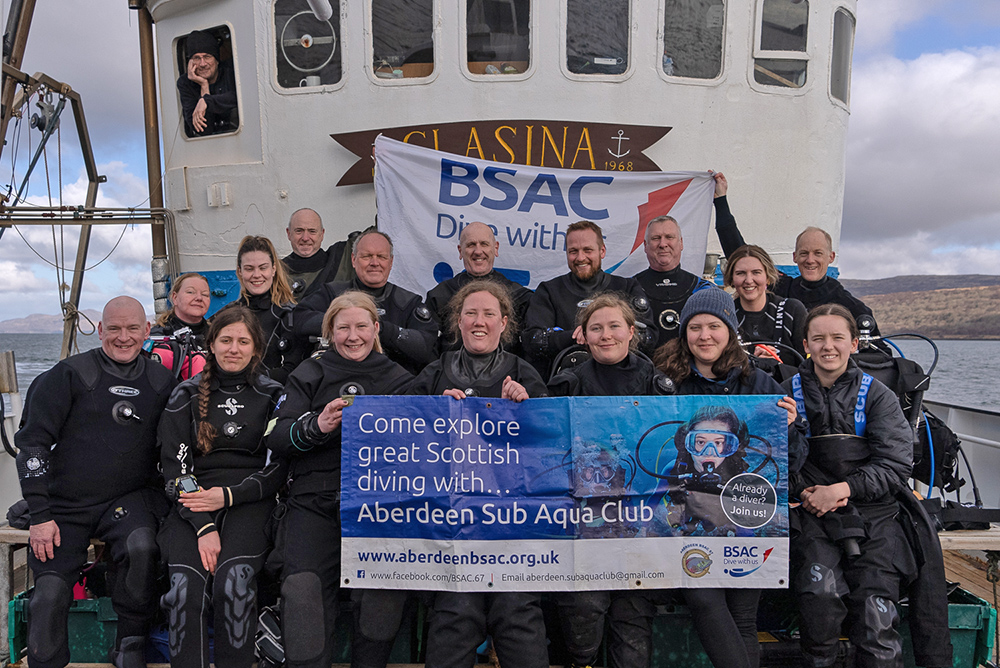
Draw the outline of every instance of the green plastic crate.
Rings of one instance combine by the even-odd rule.
[[[117,620],[110,598],[106,598],[76,600],[71,604],[68,622],[68,635],[70,650],[70,662],[75,663],[106,663],[115,640]],[[26,593],[22,593],[9,602],[8,631],[10,658],[11,664],[20,659],[27,648],[27,613],[28,599]]]
[[[995,640],[997,613],[986,601],[963,589],[956,589],[949,597],[949,629],[954,652],[953,668],[974,668],[990,660]],[[904,638],[904,663],[907,668],[916,666],[913,655],[909,627],[906,621],[909,606],[901,605],[902,618],[901,633]]]

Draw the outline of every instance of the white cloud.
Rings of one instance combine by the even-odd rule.
[[[936,7],[942,4],[943,0],[892,0],[866,1],[858,2],[857,13],[858,27],[855,40],[855,58],[862,57],[870,54],[891,52],[895,43],[896,34],[910,25],[922,19]]]
[[[861,279],[875,279],[902,275],[925,274],[953,275],[978,273],[983,274],[996,273],[996,268],[1000,267],[1000,245],[968,246],[947,245],[943,240],[924,232],[905,238],[900,238],[885,242],[871,243],[843,241],[838,256],[841,275],[846,278]]]
[[[914,238],[929,246],[946,246],[960,241],[974,247],[1000,244],[1000,164],[1000,149],[1000,48],[982,49],[923,55],[909,62],[882,56],[855,70],[852,117],[848,139],[846,188],[841,259],[854,261],[852,249],[863,252],[863,246],[891,240],[895,255],[902,255]],[[904,273],[937,273],[943,260],[919,252]],[[965,268],[969,271],[997,271],[998,263]],[[966,259],[984,259],[971,250]],[[925,265],[918,258],[935,260]]]

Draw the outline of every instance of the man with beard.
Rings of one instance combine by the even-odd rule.
[[[339,241],[324,250],[322,244],[325,232],[320,215],[310,208],[302,208],[293,213],[286,228],[286,234],[294,252],[282,259],[288,273],[288,279],[296,301],[300,301],[324,284],[331,281],[351,281],[354,277],[353,267],[350,262],[345,262],[345,252],[350,249],[358,232],[354,232],[347,241]]]
[[[522,342],[528,358],[546,379],[549,374],[549,367],[560,352],[574,344],[585,345],[583,330],[576,323],[577,311],[589,304],[593,296],[600,293],[617,293],[629,303],[637,314],[636,333],[642,350],[650,353],[656,342],[656,331],[650,319],[650,310],[646,296],[637,280],[604,273],[600,265],[607,252],[601,228],[591,221],[579,221],[567,227],[566,254],[570,272],[540,284],[532,297],[526,316]]]
[[[523,325],[525,316],[532,294],[531,290],[509,279],[494,268],[494,263],[499,254],[499,244],[492,229],[482,222],[472,222],[462,229],[459,239],[458,250],[464,266],[464,271],[450,279],[440,283],[427,294],[426,303],[431,312],[436,318],[442,332],[440,336],[441,349],[456,349],[461,346],[458,342],[448,341],[445,333],[448,328],[449,316],[448,303],[452,296],[465,285],[474,280],[485,279],[497,282],[507,289],[514,304],[515,314],[519,325]],[[509,352],[520,355],[521,351],[520,342],[516,341]]]
[[[380,333],[379,339],[389,358],[413,372],[418,372],[429,362],[437,359],[436,339],[438,327],[430,311],[419,296],[388,281],[393,262],[393,245],[388,235],[371,226],[359,236],[354,246],[351,258],[356,277],[351,280],[325,283],[298,304],[293,315],[296,335],[304,339],[321,336],[323,316],[332,301],[345,292],[353,290],[364,292],[373,298],[379,310]]]

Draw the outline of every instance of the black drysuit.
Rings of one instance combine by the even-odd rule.
[[[650,593],[635,591],[578,591],[558,594],[556,598],[567,651],[576,666],[594,665],[603,636],[605,618],[609,619],[611,636],[608,645],[609,660],[612,668],[644,668],[650,665],[652,654],[652,621],[656,611],[656,604]],[[673,393],[673,383],[655,369],[649,361],[630,353],[622,362],[614,365],[601,364],[591,359],[576,367],[560,373],[550,380],[548,386],[551,396],[624,396],[667,395]],[[616,475],[623,475],[625,471],[616,471]],[[594,499],[599,504],[605,499]]]
[[[318,415],[329,402],[345,395],[396,395],[412,379],[411,374],[381,353],[373,352],[362,362],[346,360],[331,348],[306,360],[290,375],[277,409],[267,444],[272,451],[289,460],[290,482],[286,511],[279,526],[275,549],[280,552],[282,563],[281,605],[284,646],[288,668],[328,668],[332,661],[336,600],[340,584],[340,549],[341,429],[324,434],[318,429]]]
[[[525,668],[544,668],[549,665],[544,623],[539,595],[527,592],[437,592],[431,614],[426,662],[427,668],[471,668],[476,662],[476,649],[490,634],[501,665]],[[500,397],[504,379],[509,376],[524,387],[530,397],[546,396],[545,386],[535,370],[525,360],[499,349],[484,355],[472,355],[463,349],[444,353],[440,359],[427,366],[407,390],[407,394],[438,395],[449,389],[461,389],[469,396],[484,397]]]
[[[16,434],[18,478],[34,525],[55,520],[62,543],[54,548],[54,557],[42,562],[29,549],[28,562],[37,582],[29,606],[28,658],[30,668],[60,668],[69,662],[67,623],[73,587],[86,560],[90,539],[96,537],[106,542],[118,573],[111,596],[118,619],[116,648],[124,638],[145,637],[155,608],[157,550],[155,539],[159,519],[167,510],[157,477],[156,427],[175,382],[168,369],[142,356],[126,364],[116,363],[100,348],[67,358],[35,379],[28,390],[21,427]]]
[[[622,277],[599,271],[590,279],[584,282],[569,273],[539,284],[531,299],[521,339],[527,357],[543,375],[548,376],[549,367],[559,352],[575,344],[573,337],[578,311],[589,303],[596,294],[614,293],[626,300],[637,314],[636,333],[640,349],[647,353],[651,352],[657,342],[657,332],[651,318],[651,312],[646,295],[636,279]]]
[[[849,637],[855,648],[855,665],[867,667],[902,666],[902,645],[897,629],[899,619],[896,607],[901,579],[912,578],[916,571],[916,562],[897,517],[899,505],[893,496],[906,489],[912,461],[912,433],[894,393],[876,380],[871,381],[863,412],[866,416],[864,437],[856,437],[855,415],[863,374],[853,361],[829,389],[822,386],[814,373],[812,359],[800,366],[801,392],[811,430],[809,458],[796,489],[790,489],[790,497],[808,485],[845,481],[850,487],[849,507],[856,509],[863,521],[865,538],[860,539],[860,556],[848,558],[828,531],[830,522],[798,507],[791,511],[791,580],[799,597],[801,614],[801,646],[807,666],[831,666],[836,658],[840,630],[845,618],[849,620]],[[847,451],[845,444],[860,449],[863,457],[841,462]],[[792,391],[794,378],[787,380],[784,387]],[[854,442],[837,439],[837,435],[845,435]],[[821,474],[831,479],[816,479]]]
[[[434,321],[430,311],[419,296],[390,282],[378,289],[368,288],[356,278],[349,282],[335,282],[327,283],[316,289],[297,306],[294,314],[296,335],[304,342],[311,336],[318,337],[322,334],[322,322],[326,309],[335,298],[348,291],[361,291],[372,297],[379,311],[380,332],[379,339],[387,356],[393,361],[412,372],[417,372],[436,358],[437,325]]]
[[[162,527],[157,540],[169,570],[170,591],[161,598],[161,605],[168,612],[170,657],[173,668],[209,668],[208,633],[210,618],[214,620],[215,664],[221,668],[241,668],[253,663],[257,613],[257,575],[261,571],[269,544],[266,524],[275,505],[275,496],[285,478],[286,468],[270,458],[263,441],[267,422],[282,390],[281,385],[263,375],[250,379],[245,372],[229,373],[215,369],[209,382],[207,421],[215,428],[217,435],[208,454],[198,448],[200,374],[180,384],[172,395],[158,427],[162,470],[169,490],[178,476],[194,474],[201,489],[223,487],[225,507],[213,512],[191,512],[177,501]],[[221,544],[214,576],[204,568],[199,551],[198,538],[217,531]]]

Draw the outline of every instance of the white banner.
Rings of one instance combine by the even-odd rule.
[[[494,267],[514,280],[533,289],[541,282],[566,273],[565,229],[578,220],[592,220],[603,229],[607,250],[603,270],[622,276],[632,276],[648,267],[642,243],[647,223],[657,216],[670,215],[679,221],[684,240],[682,267],[698,275],[702,274],[711,219],[714,181],[708,172],[613,172],[544,168],[479,160],[408,144],[379,136],[375,143],[375,182],[379,228],[391,236],[397,250],[391,281],[423,296],[440,282],[464,270],[457,249],[461,227],[478,220],[491,226],[499,243],[499,254]]]
[[[788,538],[698,537],[677,537],[644,538],[639,545],[635,538],[586,541],[547,540],[493,541],[460,541],[456,542],[395,538],[342,538],[342,585],[350,587],[453,591],[568,591],[713,587],[718,588],[786,588],[788,584]]]

